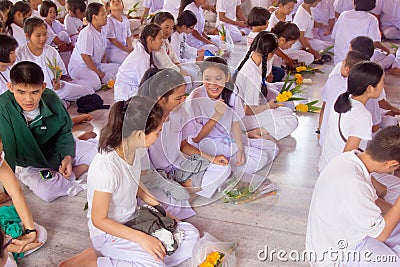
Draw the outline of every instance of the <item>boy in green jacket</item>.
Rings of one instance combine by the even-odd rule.
[[[11,69],[10,76],[11,83],[7,83],[10,90],[0,95],[0,133],[2,137],[6,160],[14,172],[16,166],[20,166],[16,173],[20,180],[28,186],[38,196],[45,201],[49,202],[72,191],[78,193],[81,189],[74,180],[87,170],[90,163],[97,151],[96,146],[91,143],[74,139],[71,131],[72,127],[72,122],[69,115],[56,93],[46,88],[43,72],[39,66],[33,62],[23,61],[17,64]],[[75,153],[79,154],[79,160],[74,159]]]

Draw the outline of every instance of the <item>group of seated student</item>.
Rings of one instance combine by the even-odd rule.
[[[88,227],[93,247],[64,262],[60,266],[175,266],[188,259],[200,234],[194,225],[178,221],[177,228],[185,237],[174,254],[168,256],[164,244],[155,237],[127,226],[140,205],[146,204],[162,210],[171,218],[182,220],[197,214],[190,205],[193,199],[211,199],[231,175],[255,174],[274,160],[279,152],[278,142],[292,133],[299,126],[293,102],[277,103],[276,97],[281,89],[286,67],[293,67],[297,62],[322,63],[320,51],[334,44],[335,66],[321,91],[323,103],[318,126],[321,153],[318,169],[320,173],[311,204],[306,248],[321,252],[343,238],[349,242],[349,249],[385,252],[394,248],[400,203],[397,199],[400,192],[395,185],[398,178],[390,173],[399,167],[399,126],[395,116],[400,114],[400,110],[387,100],[384,88],[385,70],[391,68],[390,74],[400,74],[400,49],[394,57],[381,42],[381,34],[388,39],[399,38],[400,5],[397,1],[369,0],[339,1],[323,0],[278,0],[275,8],[255,6],[246,18],[242,12],[240,0],[218,0],[212,9],[205,0],[187,0],[143,1],[144,12],[140,20],[144,25],[138,41],[134,43],[132,19],[125,15],[123,0],[110,0],[103,4],[95,2],[87,5],[84,0],[11,2],[0,0],[0,15],[3,25],[0,35],[0,180],[6,192],[0,194],[0,201],[12,200],[21,222],[19,235],[13,236],[0,230],[0,266],[17,266],[9,252],[29,254],[42,246],[48,237],[45,228],[35,223],[22,192],[19,181],[26,185],[40,199],[49,203],[62,196],[73,196],[85,189],[78,177],[87,172]],[[107,121],[97,141],[93,132],[74,139],[72,133],[72,124],[91,119],[89,114],[71,118],[67,110],[69,102],[94,93],[114,79],[114,100]],[[205,57],[205,53],[218,54],[224,41],[219,36],[206,34],[203,9],[216,10],[218,31],[224,29],[235,44],[247,36],[247,52],[237,66],[228,66],[226,59],[216,56]],[[355,215],[361,216],[363,225],[354,221]],[[352,232],[345,230],[349,224]]]

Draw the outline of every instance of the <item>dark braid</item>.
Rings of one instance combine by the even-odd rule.
[[[262,54],[262,76],[261,91],[262,95],[266,98],[268,93],[266,79],[267,72],[267,68],[268,54]]]
[[[152,52],[149,51],[147,44],[147,39],[150,35],[154,40],[158,34],[161,30],[160,26],[152,23],[150,24],[145,26],[140,36],[140,42],[144,47],[145,51],[150,55],[150,68],[151,66],[155,66],[154,63],[153,56]]]
[[[19,1],[10,7],[10,8],[7,19],[5,23],[6,30],[8,34],[13,35],[13,31],[11,25],[14,21],[14,16],[17,12],[21,12],[24,15],[29,14],[27,13],[31,11],[31,9],[28,3],[20,1]]]

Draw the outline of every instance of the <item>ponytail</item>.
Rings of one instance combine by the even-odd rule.
[[[379,64],[373,62],[367,61],[361,61],[355,65],[351,68],[347,82],[348,88],[346,92],[339,96],[334,105],[334,110],[339,113],[345,113],[351,109],[350,95],[355,96],[359,96],[363,95],[369,86],[376,87],[379,82],[383,76],[384,72],[382,68]]]
[[[31,8],[28,3],[21,1],[19,1],[10,7],[10,8],[7,19],[5,23],[6,32],[11,35],[13,35],[13,31],[11,25],[14,21],[14,16],[17,12],[21,12],[24,15],[28,14],[31,10]]]
[[[99,142],[99,153],[113,151],[122,144],[122,140],[130,136],[133,132],[142,130],[146,135],[155,130],[162,123],[163,113],[162,109],[158,104],[146,97],[140,96],[135,96],[126,101],[121,101],[114,103],[110,110],[107,123],[103,129],[101,130]]]

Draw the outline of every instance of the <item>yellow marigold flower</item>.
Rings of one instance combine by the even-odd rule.
[[[212,252],[207,256],[206,261],[212,263],[214,265],[216,265],[218,261],[220,258],[220,253],[218,252]]]
[[[286,98],[283,94],[283,93],[279,94],[278,95],[276,98],[277,101],[280,102],[285,102],[286,100]]]
[[[289,100],[293,95],[291,91],[285,91],[287,92],[286,95]]]
[[[113,88],[115,83],[115,81],[113,80],[109,80],[107,83],[108,88]]]
[[[215,266],[211,263],[206,261],[202,263],[198,266],[201,267],[213,267]]]
[[[226,39],[226,37],[222,35],[220,37],[221,41],[225,41]]]
[[[307,67],[305,66],[298,66],[300,67],[296,67],[296,72],[306,71],[307,69]]]
[[[296,85],[297,83],[298,85],[303,83],[303,76],[302,78],[301,74],[297,74],[294,76],[295,78]]]
[[[299,104],[295,107],[296,111],[304,112],[308,112],[308,105],[304,104]]]
[[[57,71],[61,70],[62,69],[58,66],[56,66],[55,69]]]

